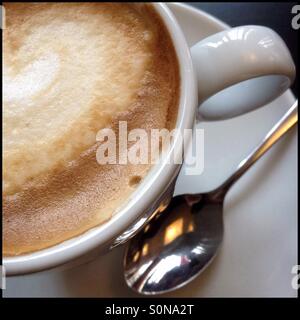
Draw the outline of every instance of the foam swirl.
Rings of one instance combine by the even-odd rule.
[[[25,19],[21,21],[14,20],[13,6],[7,8],[8,30],[5,34],[4,68],[4,193],[13,193],[20,190],[25,183],[46,172],[50,171],[60,165],[77,157],[79,153],[94,143],[97,130],[109,125],[113,114],[130,109],[151,54],[149,50],[151,40],[151,31],[146,29],[133,11],[127,10],[127,15],[120,21],[118,14],[113,23],[112,10],[105,6],[80,6],[80,16],[78,16],[78,5],[69,5],[67,12],[68,19],[59,11],[61,4],[49,6],[32,6],[32,12],[24,13]],[[148,36],[142,36],[146,31]],[[132,25],[129,33],[128,28]]]

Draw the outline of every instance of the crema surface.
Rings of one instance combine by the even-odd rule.
[[[4,255],[15,255],[45,248],[75,236],[109,219],[126,200],[137,185],[131,182],[137,177],[144,178],[151,165],[99,165],[96,160],[96,135],[101,128],[114,128],[117,133],[119,121],[127,121],[129,130],[135,128],[171,128],[176,120],[179,85],[179,75],[177,59],[169,34],[158,16],[150,5],[101,3],[5,3],[6,15],[6,28],[3,32],[3,154]]]

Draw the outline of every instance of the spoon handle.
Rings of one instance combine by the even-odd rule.
[[[215,190],[209,193],[210,197],[211,198],[222,202],[227,192],[236,181],[264,154],[290,129],[297,123],[298,119],[298,99],[292,106],[285,114],[280,121],[275,124],[262,141],[247,157],[240,162],[235,171],[222,185]]]

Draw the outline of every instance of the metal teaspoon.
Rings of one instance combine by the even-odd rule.
[[[298,99],[281,119],[269,132],[258,146],[244,159],[240,162],[235,171],[223,184],[213,191],[202,194],[187,194],[174,197],[166,208],[156,214],[144,228],[134,237],[130,240],[125,250],[124,263],[124,274],[127,285],[135,291],[147,295],[154,295],[172,291],[183,286],[191,281],[206,268],[216,255],[223,239],[223,203],[227,192],[236,181],[292,127],[297,123],[298,117],[297,109],[298,105]]]

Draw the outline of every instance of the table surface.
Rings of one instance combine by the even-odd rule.
[[[291,12],[293,6],[297,4],[297,2],[289,2],[281,3],[271,2],[255,3],[251,2],[235,3],[223,3],[193,2],[189,2],[187,3],[205,11],[215,16],[232,26],[246,25],[250,24],[263,25],[271,28],[277,32],[285,41],[291,52],[297,67],[298,65],[298,39],[297,35],[298,31],[294,30],[291,26],[291,22],[293,15]],[[298,88],[298,81],[296,80],[292,88],[294,94],[298,96],[296,88]]]

